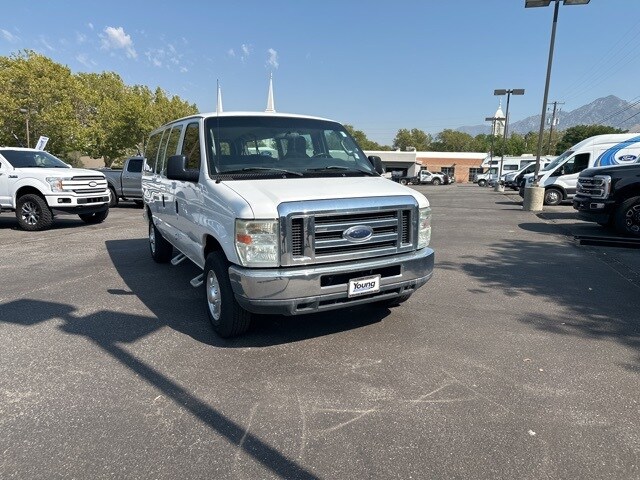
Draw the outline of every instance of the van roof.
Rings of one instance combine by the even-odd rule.
[[[186,120],[192,118],[204,118],[227,117],[239,117],[243,116],[266,117],[296,118],[307,119],[311,119],[336,122],[335,120],[319,117],[306,115],[286,113],[266,112],[240,111],[231,111],[227,112],[212,112],[206,113],[202,112],[171,121],[164,125],[163,126]]]
[[[593,136],[586,139],[578,143],[571,148],[571,150],[575,150],[593,145],[608,144],[613,144],[627,142],[631,140],[640,141],[640,133],[627,133],[625,134],[606,134]]]

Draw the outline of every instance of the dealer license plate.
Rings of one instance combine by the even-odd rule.
[[[380,288],[380,275],[374,275],[376,276],[363,277],[355,279],[351,279],[349,282],[348,291],[348,296],[351,297],[374,293],[379,292]]]

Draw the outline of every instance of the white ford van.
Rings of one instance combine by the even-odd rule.
[[[538,182],[540,186],[545,188],[544,205],[557,205],[564,200],[573,198],[576,192],[578,175],[581,171],[592,167],[618,165],[634,163],[640,160],[640,135],[636,133],[629,134],[609,134],[590,137],[575,145],[558,157],[540,172]],[[533,173],[525,175],[526,186],[531,186],[533,182]],[[524,186],[520,191],[520,195],[524,197]]]
[[[155,261],[177,264],[187,258],[204,271],[191,282],[194,287],[205,285],[205,306],[216,332],[225,338],[245,332],[254,313],[297,315],[373,302],[389,305],[403,302],[432,276],[435,255],[429,244],[431,232],[429,203],[422,194],[381,177],[382,165],[378,157],[367,157],[341,124],[330,120],[305,116],[270,113],[221,113],[193,115],[170,123],[152,132],[146,149],[142,183],[151,255]]]

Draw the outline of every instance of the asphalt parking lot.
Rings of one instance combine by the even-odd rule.
[[[103,225],[87,225],[75,218],[61,218],[49,232],[19,232],[12,214],[0,214],[0,344],[0,479],[99,478],[326,478],[480,478],[485,479],[640,478],[640,255],[638,250],[578,246],[570,235],[577,231],[600,231],[600,227],[576,220],[569,204],[551,208],[540,214],[522,211],[517,194],[502,194],[472,185],[417,186],[432,201],[436,269],[433,279],[402,306],[389,310],[370,306],[295,318],[268,316],[260,319],[245,336],[229,341],[218,339],[209,326],[203,303],[203,291],[188,284],[198,271],[186,262],[175,267],[155,264],[149,256],[142,210],[126,205],[113,209]]]

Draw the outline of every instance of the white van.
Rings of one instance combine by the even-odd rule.
[[[504,157],[494,156],[492,157],[488,156],[483,161],[481,165],[483,169],[483,173],[476,175],[473,181],[483,188],[485,185],[493,186],[498,179],[498,175],[500,172],[500,163],[502,163],[501,180],[505,174],[506,174],[520,170],[523,166],[532,161],[530,157]]]
[[[544,205],[557,205],[564,200],[573,198],[576,192],[578,175],[581,171],[592,167],[618,165],[634,163],[640,161],[640,136],[637,132],[628,134],[610,134],[594,136],[586,139],[572,147],[557,158],[546,167],[544,171],[539,172],[538,179],[539,186],[545,187]],[[525,175],[525,186],[532,186],[534,173]],[[520,188],[520,195],[524,197],[524,188]]]
[[[401,303],[433,276],[434,252],[429,246],[431,231],[429,202],[421,193],[381,177],[382,163],[379,157],[367,157],[341,124],[317,117],[271,113],[225,112],[195,115],[169,123],[151,133],[146,149],[142,183],[152,259],[159,262],[190,260],[204,271],[190,282],[195,288],[205,283],[205,307],[214,329],[224,338],[246,332],[253,313],[297,315],[375,302],[388,305]]]

